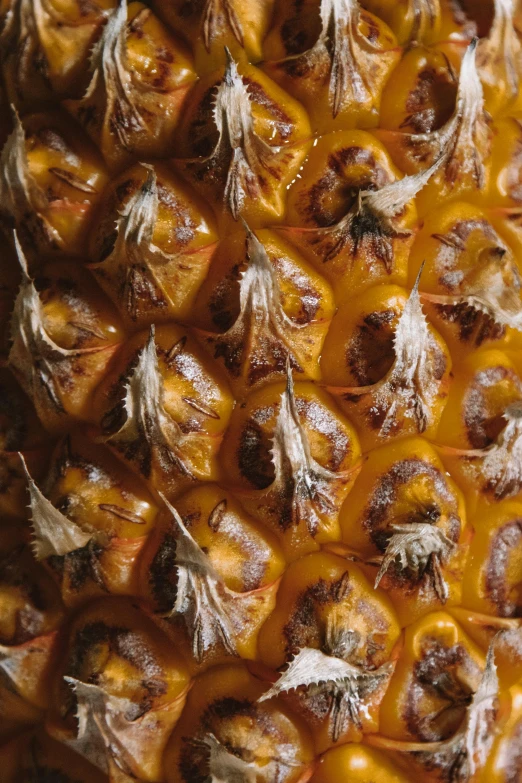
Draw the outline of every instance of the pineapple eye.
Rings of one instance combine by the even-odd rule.
[[[457,729],[446,738],[438,741],[421,743],[381,736],[369,737],[370,744],[400,756],[414,775],[435,774],[437,779],[469,780],[486,767],[495,741],[496,732],[494,728],[502,712],[502,703],[495,659],[496,647],[491,644],[475,690],[462,701],[468,701]],[[438,685],[439,692],[452,693],[453,700],[463,690],[461,686],[455,688],[455,683],[443,673],[439,680],[436,670],[439,666],[428,661],[428,669],[434,669],[435,679],[429,682],[428,689]],[[440,720],[443,732],[454,723],[446,700],[439,699],[434,712],[429,715],[428,720]],[[396,709],[405,691],[401,690],[390,706],[390,713],[395,731],[400,725]],[[426,618],[426,623],[433,617],[435,626],[444,624],[444,615],[439,613]],[[449,628],[450,634],[458,639],[458,630]],[[397,682],[401,688],[400,672],[397,676]],[[445,674],[451,675],[451,667]],[[436,646],[440,640],[434,639]],[[429,699],[426,706],[430,708]],[[417,650],[416,658],[420,657]]]
[[[242,504],[254,516],[270,527],[280,540],[286,557],[293,560],[300,555],[317,549],[319,544],[339,537],[338,512],[352,484],[357,471],[360,452],[353,428],[333,407],[328,395],[309,384],[298,384],[295,388],[289,371],[286,387],[276,383],[250,395],[245,404],[236,410],[223,445],[222,455],[229,465],[228,481],[237,487]]]
[[[218,474],[217,452],[231,412],[232,400],[226,381],[181,327],[170,324],[151,329],[149,334],[140,333],[131,338],[119,353],[112,371],[97,390],[94,406],[101,426],[100,438],[140,476],[171,497],[198,480],[212,481]]]
[[[394,88],[389,84],[384,88],[381,105],[380,126],[386,130],[418,134],[436,132],[450,119],[455,107],[458,79],[446,54],[438,49],[421,46],[415,46],[406,51],[400,63],[394,71]]]
[[[358,567],[341,557],[325,552],[309,554],[291,564],[285,572],[278,592],[276,608],[262,629],[259,642],[260,660],[273,669],[278,669],[305,648],[320,649],[328,655],[341,658],[354,665],[374,670],[389,660],[394,645],[399,635],[399,627],[394,611],[382,591],[375,591]],[[359,614],[361,606],[365,607],[365,615]]]
[[[479,687],[485,663],[485,656],[450,615],[438,612],[427,616],[406,628],[403,651],[382,704],[381,721],[383,733],[390,738],[407,741],[438,742],[454,736],[461,725],[473,696]]]
[[[395,446],[385,446],[370,453],[341,512],[342,540],[366,562],[365,570],[370,578],[391,596],[402,624],[409,624],[417,612],[423,614],[445,603],[454,604],[459,602],[462,588],[461,581],[467,548],[465,509],[459,491],[445,472],[436,452],[424,440],[412,439]]]
[[[224,65],[226,61],[225,46],[229,49],[235,58],[253,63],[262,59],[262,44],[270,19],[272,3],[260,3],[255,0],[202,0],[198,2],[187,2],[187,0],[153,0],[152,4],[156,12],[177,33],[185,37],[192,46],[198,74],[206,73]]]
[[[94,0],[87,5],[75,0],[51,0],[45,3],[35,3],[22,0],[2,4],[9,9],[2,13],[2,31],[0,42],[6,55],[4,63],[5,84],[9,102],[14,104],[22,110],[35,103],[78,94],[87,87],[84,78],[91,48],[99,35],[106,18],[106,12],[117,4],[114,0]]]
[[[321,137],[312,149],[300,175],[289,190],[287,218],[290,225],[309,228],[321,228],[330,227],[339,222],[350,211],[357,199],[358,192],[379,190],[399,177],[399,172],[393,165],[385,147],[374,139],[368,132],[359,131],[343,132]]]
[[[244,233],[234,235],[220,244],[207,279],[200,292],[196,306],[195,320],[204,327],[198,331],[200,338],[218,361],[223,363],[230,377],[232,387],[240,397],[253,388],[283,375],[287,362],[303,377],[317,378],[320,351],[334,312],[333,296],[328,285],[288,242],[266,229],[255,233],[247,229],[246,242]],[[228,326],[225,332],[216,334],[215,330],[222,324]]]
[[[392,367],[394,360],[394,336],[404,304],[404,298],[400,289],[389,289],[389,296],[381,296],[381,301],[376,303],[375,290],[371,289],[359,297],[356,304],[352,303],[341,307],[335,317],[336,329],[332,329],[326,340],[321,359],[325,379],[328,383],[343,386],[367,386],[379,382]],[[339,346],[340,341],[344,336],[343,344]]]
[[[233,655],[255,659],[257,636],[260,627],[273,608],[279,579],[285,564],[277,543],[269,533],[247,515],[233,496],[216,485],[205,485],[186,494],[176,501],[176,509],[167,508],[158,522],[141,558],[141,590],[153,604],[156,611],[166,619],[177,642],[182,644],[188,659],[193,658],[199,667],[217,663],[221,658]]]
[[[420,284],[421,296],[429,316],[452,350],[452,355],[469,353],[470,349],[502,340],[502,347],[516,347],[522,339],[518,334],[522,329],[522,303],[520,297],[520,273],[513,254],[494,226],[487,212],[476,207],[459,202],[442,207],[427,217],[417,237],[410,256],[410,282],[414,281],[422,265],[423,270]]]
[[[430,437],[435,433],[446,401],[450,369],[450,357],[446,345],[425,318],[419,296],[418,279],[407,300],[401,288],[385,286],[370,289],[352,303],[339,310],[333,320],[332,327],[326,340],[321,361],[323,376],[331,393],[335,394],[346,414],[357,416],[364,425],[359,430],[363,448],[370,448],[392,438],[420,433]],[[369,330],[379,334],[375,341],[370,339],[371,346],[369,355],[363,353]],[[370,383],[381,370],[385,372],[377,381]],[[358,379],[371,381],[365,385],[353,382]]]
[[[357,127],[372,127],[377,124],[381,93],[387,79],[400,58],[400,53],[395,36],[382,20],[362,9],[356,0],[322,0],[319,4],[319,21],[310,11],[311,3],[305,3],[304,17],[298,20],[297,29],[293,25],[297,12],[297,3],[284,3],[275,17],[274,29],[268,35],[265,47],[265,71],[286,90],[304,104],[310,116],[313,129],[321,134],[333,130]],[[310,41],[309,47],[303,52],[303,43]],[[304,9],[299,5],[299,17]]]
[[[332,284],[338,303],[354,297],[362,290],[378,283],[404,283],[407,277],[408,257],[414,238],[417,216],[414,200],[442,164],[438,161],[418,174],[398,179],[399,173],[392,164],[385,148],[369,134],[362,131],[338,133],[321,138],[310,154],[302,174],[289,191],[288,219],[292,225],[280,229],[319,269]]]
[[[378,719],[378,706],[392,674],[391,652],[399,634],[399,627],[393,611],[382,595],[375,593],[358,568],[340,557],[325,553],[310,554],[290,565],[283,577],[277,598],[276,608],[261,630],[259,646],[260,661],[274,669],[288,666],[260,701],[264,702],[280,695],[294,710],[304,715],[312,728],[320,751],[339,741],[360,741],[363,733],[375,731]],[[364,617],[359,613],[364,606]]]
[[[131,329],[174,319],[183,321],[190,317],[197,292],[206,277],[217,239],[213,219],[207,207],[200,202],[189,188],[181,183],[163,163],[152,166],[138,165],[123,173],[105,194],[99,209],[99,221],[91,241],[91,253],[96,262],[90,267],[101,285],[117,306],[123,318]]]
[[[225,70],[203,78],[191,93],[179,131],[176,166],[202,196],[216,205],[220,226],[226,231],[234,230],[235,224],[242,216],[253,228],[280,221],[284,214],[287,188],[298,173],[311,144],[309,122],[303,108],[253,65],[237,64],[229,52]]]
[[[501,617],[518,617],[522,606],[522,511],[519,503],[511,501],[501,504],[476,518],[475,527],[475,535],[471,543],[468,562],[464,579],[463,604],[474,612]]]
[[[302,720],[278,700],[258,703],[266,687],[241,664],[217,667],[197,677],[188,696],[186,707],[179,725],[170,738],[165,756],[166,783],[204,783],[209,779],[229,781],[235,779],[254,780],[258,783],[271,783],[276,780],[282,783],[296,783],[305,778],[313,758],[312,740]]]
[[[181,658],[168,639],[147,616],[125,598],[106,599],[92,602],[77,615],[68,632],[65,653],[54,684],[53,701],[48,727],[49,733],[80,752],[102,772],[117,768],[138,779],[151,780],[162,779],[162,753],[168,737],[178,720],[184,705],[189,682],[188,674]]]
[[[490,504],[509,498],[517,497],[522,489],[521,461],[519,456],[522,440],[522,407],[519,397],[519,375],[510,377],[508,367],[488,367],[487,373],[492,381],[489,394],[479,395],[475,386],[475,394],[468,394],[468,403],[477,403],[472,415],[466,423],[466,428],[460,434],[461,438],[470,440],[472,420],[476,420],[478,432],[473,437],[482,436],[478,448],[469,448],[442,447],[441,451],[446,464],[465,491],[468,505],[474,511],[483,502]],[[497,405],[503,406],[502,394],[494,397],[495,385],[497,390],[509,397],[514,394],[516,401],[500,408],[499,416],[485,417],[495,413]],[[448,426],[451,421],[449,414],[443,425]]]
[[[94,595],[110,593],[117,594],[135,594],[137,590],[137,561],[156,516],[157,508],[150,496],[110,453],[75,435],[66,439],[58,446],[46,478],[42,483],[45,496],[29,478],[32,517],[37,558],[45,558],[49,569],[60,585],[64,602],[73,606]]]
[[[467,49],[462,60],[455,106],[453,114],[440,128],[427,133],[408,132],[400,129],[395,130],[379,129],[374,133],[386,146],[394,163],[407,174],[415,174],[438,161],[440,165],[428,184],[417,198],[417,207],[421,218],[430,212],[435,204],[464,198],[475,201],[486,195],[489,186],[492,131],[490,127],[489,115],[485,112],[483,90],[476,64],[477,44],[475,39]]]
[[[183,102],[196,77],[191,60],[178,41],[141,2],[131,2],[127,9],[127,1],[123,0],[108,16],[107,21],[93,49],[90,60],[90,82],[82,98],[65,101],[67,108],[79,121],[100,148],[109,167],[117,170],[127,164],[132,155],[155,156],[166,154],[178,121]]]
[[[440,442],[459,449],[485,449],[497,441],[506,424],[505,415],[507,409],[522,399],[522,383],[517,368],[508,355],[498,350],[489,350],[473,354],[466,359],[455,372],[455,377],[437,436]]]
[[[122,336],[120,323],[96,285],[83,269],[62,262],[45,266],[40,276],[33,281],[29,276],[25,259],[17,241],[17,246],[22,273],[22,282],[14,307],[11,324],[14,337],[9,355],[9,364],[25,391],[32,396],[39,418],[49,431],[63,431],[64,419],[87,420],[90,416],[91,399],[94,389],[104,374]]]
[[[107,177],[104,165],[97,150],[66,115],[55,113],[39,114],[24,117],[23,126],[17,114],[12,115],[14,128],[4,145],[1,153],[2,173],[0,180],[1,209],[0,218],[7,234],[11,237],[13,228],[17,230],[19,238],[31,261],[40,261],[40,253],[82,255],[93,209],[106,182]]]

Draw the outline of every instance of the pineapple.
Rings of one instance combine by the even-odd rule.
[[[0,302],[0,783],[382,783],[515,783],[522,780],[522,193],[522,10],[513,0],[1,0],[0,230],[3,238]]]

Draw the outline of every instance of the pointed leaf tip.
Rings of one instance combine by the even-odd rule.
[[[38,560],[44,559],[51,556],[62,556],[86,546],[92,538],[92,534],[84,531],[74,522],[60,512],[43,494],[34,481],[29,472],[23,456],[19,451],[19,455],[26,478],[30,499],[31,518],[34,536],[33,549]]]

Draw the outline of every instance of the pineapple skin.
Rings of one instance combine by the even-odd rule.
[[[515,0],[155,0],[145,3],[110,0],[6,0],[1,3],[0,229],[4,240],[0,290],[0,783],[332,783],[342,779],[364,783],[513,783],[522,778],[522,194],[521,10]]]

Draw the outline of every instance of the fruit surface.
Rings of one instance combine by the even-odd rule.
[[[0,783],[522,783],[522,35],[522,2],[507,0],[0,0]]]

